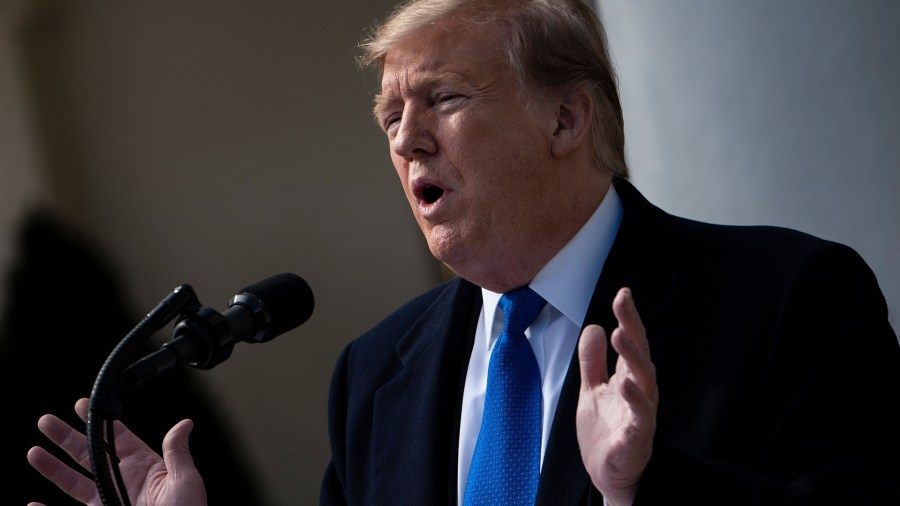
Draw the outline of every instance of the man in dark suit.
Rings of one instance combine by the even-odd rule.
[[[890,405],[898,398],[897,346],[875,278],[857,255],[846,247],[780,228],[712,226],[673,217],[650,205],[629,183],[616,184],[626,212],[595,291],[584,323],[616,328],[611,305],[618,286],[630,286],[643,320],[661,391],[652,454],[641,477],[634,504],[894,504],[898,496],[897,415]],[[353,344],[342,355],[334,380],[331,404],[333,459],[324,483],[325,504],[456,504],[456,457],[462,390],[481,300],[478,287],[460,278],[416,299]],[[579,361],[574,356],[563,387],[541,473],[537,504],[599,504],[600,496],[586,471],[576,437],[576,412],[580,388]],[[582,355],[581,366],[600,360]]]
[[[897,416],[890,405],[900,391],[900,348],[886,318],[886,306],[871,272],[850,249],[786,229],[713,226],[672,217],[649,204],[627,180],[621,110],[601,26],[591,11],[579,1],[421,0],[399,8],[365,43],[365,63],[377,66],[382,78],[374,112],[389,141],[392,160],[431,252],[460,276],[410,302],[346,348],[336,366],[329,408],[332,456],[322,484],[322,504],[496,504],[518,495],[523,503],[556,504],[879,504],[899,501]],[[203,502],[203,488],[187,453],[188,422],[166,436],[164,461],[126,432],[116,439],[130,450],[119,452],[134,495],[152,504]],[[36,467],[85,503],[96,499],[92,483],[35,449],[29,457]],[[42,419],[42,430],[75,456],[84,450],[84,438],[55,418]],[[517,374],[506,374],[493,355],[511,347],[528,352]],[[522,402],[498,402],[497,370]],[[534,308],[524,325],[511,315],[521,303]]]
[[[886,307],[872,273],[850,249],[784,229],[713,226],[671,217],[648,203],[628,181],[623,154],[622,118],[602,31],[592,13],[580,2],[420,2],[408,3],[372,33],[363,59],[382,74],[374,115],[390,141],[393,162],[432,253],[461,277],[412,301],[348,347],[339,360],[332,387],[330,421],[333,458],[323,482],[323,504],[467,504],[482,412],[487,410],[485,365],[496,340],[495,297],[527,285],[549,302],[530,329],[529,341],[542,366],[544,410],[543,457],[535,499],[538,504],[572,504],[603,500],[609,504],[855,504],[900,501],[897,427],[900,420],[885,401],[900,395],[900,349],[886,318]]]

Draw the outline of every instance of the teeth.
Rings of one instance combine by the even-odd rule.
[[[442,195],[444,191],[442,188],[436,186],[428,185],[423,189],[422,196],[426,203],[431,204],[437,201]]]

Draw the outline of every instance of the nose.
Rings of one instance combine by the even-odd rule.
[[[412,161],[435,153],[437,144],[434,135],[431,111],[423,110],[413,105],[405,108],[396,131],[391,141],[391,148],[395,154],[408,161]]]

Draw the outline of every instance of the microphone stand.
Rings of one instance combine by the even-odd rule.
[[[118,466],[119,460],[116,454],[114,435],[114,420],[121,417],[121,405],[117,399],[121,386],[120,375],[125,368],[131,364],[134,354],[150,337],[178,316],[195,314],[201,307],[195,292],[190,285],[184,284],[178,287],[153,309],[113,350],[101,368],[95,380],[90,399],[87,426],[87,439],[90,459],[95,481],[104,506],[131,506]],[[110,473],[115,474],[115,485]]]

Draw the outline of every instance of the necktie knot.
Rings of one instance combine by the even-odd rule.
[[[525,329],[532,323],[546,303],[543,298],[527,286],[506,293],[502,296],[499,302],[499,306],[503,312],[504,316],[504,331],[513,334],[524,334]]]

